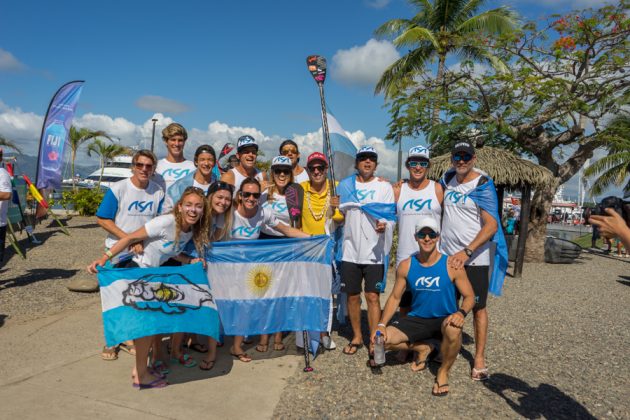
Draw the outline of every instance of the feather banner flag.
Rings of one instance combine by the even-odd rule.
[[[106,346],[114,346],[124,341],[159,334],[166,334],[180,332],[195,333],[219,339],[219,319],[213,295],[209,287],[206,274],[201,263],[176,267],[140,268],[115,269],[111,268],[100,268],[98,274],[102,305],[102,312]]]
[[[239,241],[214,243],[206,256],[208,264],[208,277],[226,335],[250,335],[265,334],[283,331],[326,331],[330,316],[332,268],[332,242],[329,236],[323,235],[302,239],[276,239],[260,241]]]

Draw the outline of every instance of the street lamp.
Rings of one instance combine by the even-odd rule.
[[[155,132],[156,122],[159,120],[155,118],[152,119],[153,124],[152,131],[151,149],[151,152],[154,152],[154,144]]]
[[[398,171],[397,176],[399,182],[402,178],[402,140],[401,135],[397,135],[398,145]]]

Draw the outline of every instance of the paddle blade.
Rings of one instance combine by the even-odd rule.
[[[234,153],[230,153],[235,150],[234,144],[227,142],[222,148],[219,155],[218,159],[217,159],[219,167],[223,172],[227,171],[228,163],[229,159],[233,154]]]
[[[307,66],[309,71],[317,83],[324,83],[326,76],[326,66],[327,68],[326,59],[322,56],[312,55],[307,57]]]
[[[296,183],[292,183],[286,187],[285,192],[285,196],[288,212],[293,225],[297,226],[301,218],[302,211],[302,207],[304,192],[301,186]]]

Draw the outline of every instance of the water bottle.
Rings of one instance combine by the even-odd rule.
[[[385,346],[384,348],[385,341],[384,337],[381,333],[381,331],[377,331],[374,342],[374,361],[375,365],[380,366],[385,364]]]

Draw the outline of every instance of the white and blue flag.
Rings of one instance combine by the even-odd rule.
[[[345,131],[330,110],[328,110],[326,115],[328,124],[330,141],[332,152],[332,164],[338,181],[354,173],[355,161],[355,157],[357,150],[353,143],[348,137]]]
[[[329,236],[322,235],[304,239],[276,239],[260,241],[238,241],[214,243],[206,257],[208,264],[208,279],[215,297],[225,335],[250,335],[265,334],[283,331],[327,331],[331,306],[332,252],[332,242]]]
[[[102,312],[106,346],[114,346],[124,341],[159,334],[166,334],[180,332],[196,333],[219,339],[219,319],[213,295],[208,284],[207,277],[201,263],[177,267],[139,268],[118,269],[108,268],[99,269],[98,276],[102,305]]]

